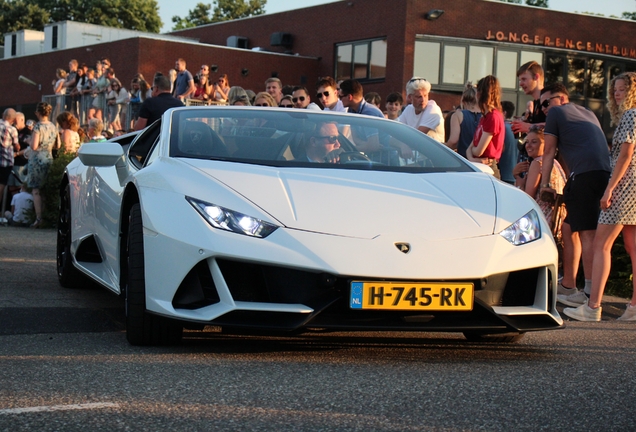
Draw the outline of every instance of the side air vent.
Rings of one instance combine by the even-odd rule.
[[[96,242],[94,236],[90,236],[82,241],[76,253],[76,259],[78,262],[99,263],[103,261],[98,247]]]

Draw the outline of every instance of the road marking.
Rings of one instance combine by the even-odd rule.
[[[57,260],[45,259],[37,259],[15,258],[0,258],[0,262],[7,262],[14,263],[18,262],[39,263],[55,263],[56,261]]]
[[[56,411],[77,410],[92,409],[105,408],[112,408],[120,406],[116,403],[109,403],[106,402],[102,403],[91,403],[81,404],[61,405],[41,406],[20,408],[8,409],[4,409],[0,410],[0,415],[40,412],[49,412]]]

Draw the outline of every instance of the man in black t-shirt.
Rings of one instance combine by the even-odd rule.
[[[152,97],[145,100],[142,105],[139,111],[139,117],[134,127],[135,130],[141,130],[150,125],[160,118],[164,112],[173,107],[184,107],[183,103],[179,100],[171,95],[170,90],[171,85],[167,77],[159,75],[154,78],[152,90]]]

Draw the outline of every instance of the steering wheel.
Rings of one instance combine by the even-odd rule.
[[[350,151],[346,152],[343,152],[339,154],[341,164],[346,163],[355,162],[357,161],[372,162],[370,158],[363,154],[359,152],[355,151]]]

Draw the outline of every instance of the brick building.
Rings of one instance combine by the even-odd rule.
[[[496,1],[478,0],[346,0],[307,8],[203,26],[171,33],[175,36],[192,38],[192,42],[157,40],[149,36],[3,60],[0,76],[8,86],[0,96],[0,106],[12,106],[37,102],[42,95],[48,94],[55,67],[65,67],[71,57],[90,64],[104,56],[110,57],[119,78],[126,84],[138,70],[148,77],[156,71],[168,72],[177,57],[186,58],[189,71],[195,72],[202,63],[217,65],[216,74],[227,73],[231,84],[259,91],[268,77],[277,76],[286,84],[304,84],[311,90],[318,77],[328,75],[344,78],[355,77],[363,83],[365,91],[376,91],[384,97],[392,91],[404,91],[404,84],[414,75],[426,77],[433,85],[432,96],[446,111],[459,103],[459,96],[466,80],[474,81],[492,72],[500,78],[505,98],[522,108],[528,99],[518,87],[515,72],[519,65],[535,59],[545,67],[547,82],[562,81],[569,87],[572,101],[586,106],[595,112],[608,130],[609,116],[605,108],[609,80],[620,71],[636,71],[636,22],[562,12]],[[24,75],[42,85],[42,90],[17,82],[18,75]]]

